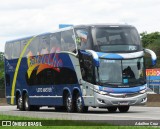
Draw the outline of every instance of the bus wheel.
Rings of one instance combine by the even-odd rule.
[[[115,113],[117,109],[118,108],[113,106],[111,107],[107,107],[108,111],[113,113],[114,111]]]
[[[121,106],[117,108],[120,110],[118,111],[125,113],[123,112],[128,112],[130,106]]]
[[[65,105],[67,112],[73,112],[74,110],[72,98],[70,94],[68,93],[65,98]]]
[[[83,113],[88,111],[88,107],[87,106],[83,106],[82,99],[82,98],[79,93],[78,93],[76,97],[76,109],[78,113]]]
[[[29,98],[27,94],[25,94],[24,97],[24,107],[25,111],[28,111],[35,110],[35,108],[29,104]],[[38,109],[39,109],[39,108],[38,107]]]
[[[20,95],[19,94],[17,104],[17,108],[21,111],[25,110],[24,109],[24,106],[22,96]]]
[[[27,94],[25,94],[24,97],[24,107],[26,111],[29,111],[30,110],[29,103],[29,99]]]

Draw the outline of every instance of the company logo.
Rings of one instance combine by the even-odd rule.
[[[19,120],[15,120],[17,121],[2,121],[2,126],[22,126],[20,127],[25,126],[42,126],[42,122],[40,121],[27,121],[21,120],[23,121]]]
[[[60,72],[59,66],[60,67],[64,66],[63,65],[63,64],[62,60],[59,58],[59,54],[55,53],[42,55],[32,56],[32,54],[30,51],[28,54],[27,64],[28,62],[28,68],[27,72],[28,76],[29,79],[32,73],[35,68],[37,69],[37,73],[35,74],[39,74],[42,71],[46,69],[52,69],[58,72]]]

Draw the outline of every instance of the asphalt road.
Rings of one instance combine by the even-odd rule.
[[[122,113],[118,112],[118,111],[114,113],[110,113],[105,109],[93,108],[89,108],[89,109],[88,113],[75,113],[59,112],[55,112],[54,108],[50,108],[46,107],[41,108],[40,111],[18,111],[20,110],[16,109],[16,106],[0,106],[0,114],[14,115],[19,116],[26,116],[38,118],[48,118],[57,119],[61,119],[66,120],[64,119],[71,120],[160,120],[160,107],[140,107],[136,106],[130,107],[130,110],[126,113]]]

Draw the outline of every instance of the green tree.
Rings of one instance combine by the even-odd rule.
[[[152,50],[156,53],[157,57],[157,63],[155,67],[158,68],[160,68],[160,39],[155,40],[153,43],[152,43],[147,46],[147,48],[148,48]]]
[[[160,32],[154,32],[147,34],[147,32],[144,32],[140,34],[141,36],[141,40],[144,48],[147,48],[152,50],[156,53],[157,57],[157,63],[155,67],[156,68],[160,68]],[[146,54],[145,59],[146,57],[146,65],[148,65],[147,61],[148,62],[150,62],[151,58],[150,55]]]
[[[153,43],[158,39],[160,39],[160,32],[153,32],[148,34],[147,32],[144,32],[140,34],[143,47],[147,47],[149,45]]]
[[[0,61],[3,61],[4,59],[4,53],[2,52],[0,52]]]

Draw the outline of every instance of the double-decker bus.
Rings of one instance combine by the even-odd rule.
[[[144,57],[145,51],[151,54],[153,65],[156,63],[156,56],[154,52],[148,49],[143,49],[140,41],[140,37],[135,27],[128,25],[118,25],[120,24],[112,25],[106,24],[104,25],[80,25],[64,28],[57,31],[24,38],[6,42],[5,49],[5,76],[6,96],[8,104],[17,105],[18,109],[27,111],[32,110],[38,110],[41,106],[55,107],[56,110],[65,110],[69,112],[86,112],[89,107],[107,108],[109,112],[116,112],[117,108],[121,112],[127,112],[132,105],[143,105],[147,102],[146,87],[146,79]]]

